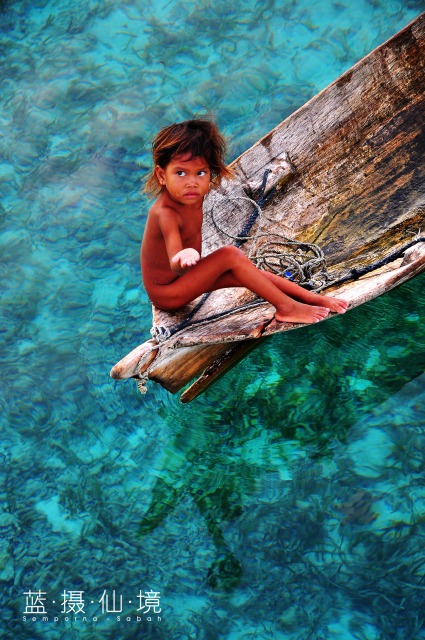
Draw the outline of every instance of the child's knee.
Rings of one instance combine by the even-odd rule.
[[[230,261],[231,263],[238,262],[245,256],[242,251],[238,248],[232,245],[228,245],[218,250],[220,253],[222,258]]]

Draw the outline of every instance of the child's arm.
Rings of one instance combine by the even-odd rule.
[[[181,238],[180,229],[177,217],[174,211],[170,209],[166,210],[164,209],[159,217],[159,226],[165,241],[166,248],[171,270],[179,275],[183,274],[187,268],[195,265],[200,259],[200,254],[195,248],[183,248],[183,243]]]

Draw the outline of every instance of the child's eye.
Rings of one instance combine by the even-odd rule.
[[[206,171],[204,170],[202,170],[198,172],[199,177],[200,176],[204,176],[206,175]]]
[[[182,170],[178,170],[177,173],[178,176],[184,176],[185,174],[186,173]]]

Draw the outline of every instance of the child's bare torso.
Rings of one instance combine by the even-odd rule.
[[[174,225],[178,226],[181,243],[181,249],[192,248],[201,253],[202,238],[201,234],[202,220],[202,206],[193,208],[173,202],[164,192],[152,206],[149,212],[141,247],[141,266],[144,286],[149,296],[155,293],[156,288],[171,283],[181,275],[171,269],[170,260],[161,226],[166,225]]]

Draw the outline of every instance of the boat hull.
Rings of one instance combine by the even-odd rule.
[[[425,270],[425,243],[419,242],[403,255],[403,249],[425,228],[425,13],[358,63],[279,125],[232,163],[237,180],[224,186],[219,195],[229,207],[206,209],[203,254],[230,242],[228,237],[240,234],[252,212],[252,206],[246,198],[258,195],[255,185],[261,184],[265,170],[276,165],[279,158],[290,158],[293,169],[265,205],[250,232],[253,239],[240,247],[250,256],[253,244],[259,252],[276,232],[297,241],[319,245],[325,256],[331,283],[323,292],[347,299],[350,309],[386,292]],[[196,376],[202,375],[181,397],[185,403],[192,399],[267,336],[302,326],[275,322],[273,309],[243,288],[214,291],[194,314],[197,301],[174,315],[154,309],[154,326],[173,335],[160,345],[158,354],[145,370],[133,366],[133,371],[159,383],[172,392],[180,390]],[[379,265],[377,269],[358,277],[358,273],[372,265]],[[400,256],[382,265],[392,255]]]

